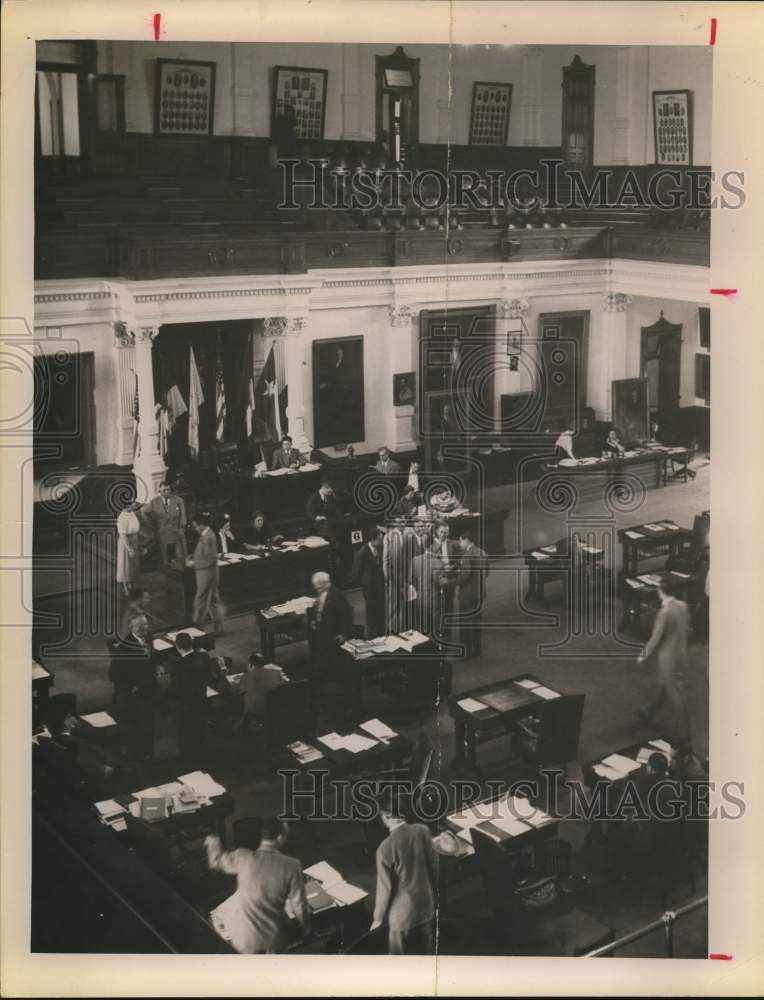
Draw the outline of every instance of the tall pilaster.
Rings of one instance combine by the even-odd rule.
[[[633,300],[633,296],[617,292],[608,292],[603,295],[602,300],[605,348],[603,355],[604,366],[600,383],[603,394],[599,399],[594,399],[590,401],[594,407],[597,418],[603,420],[612,420],[612,381],[627,377],[628,373],[627,365],[628,308]]]
[[[137,381],[139,416],[138,432],[139,443],[133,463],[133,467],[136,478],[138,499],[143,500],[153,497],[167,470],[160,452],[159,427],[156,418],[152,355],[152,344],[159,332],[159,326],[147,326],[134,329],[130,331],[134,341],[134,351],[133,366]]]
[[[527,45],[523,52],[522,75],[522,82],[523,88],[521,110],[521,145],[536,146],[541,145],[542,100],[542,47],[538,45]]]
[[[421,308],[419,304],[406,303],[392,305],[389,310],[389,327],[387,338],[389,346],[386,356],[389,360],[388,385],[391,418],[388,423],[389,431],[389,440],[385,442],[394,453],[411,450],[417,447],[415,420],[416,414],[415,398],[411,403],[398,406],[393,406],[393,375],[416,369],[416,326]]]
[[[307,374],[306,350],[302,334],[306,326],[306,318],[302,316],[282,317],[267,317],[263,321],[263,332],[266,339],[278,341],[282,351],[286,385],[288,389],[288,399],[286,413],[288,425],[288,432],[292,438],[294,447],[303,453],[311,451],[312,447],[306,432],[305,385]]]
[[[134,441],[135,433],[133,411],[136,387],[134,363],[134,337],[120,322],[113,326],[114,338],[114,351],[113,355],[117,393],[117,404],[115,408],[116,440],[114,463],[120,466],[132,465],[134,455]]]
[[[630,160],[631,123],[630,116],[632,68],[632,50],[630,46],[622,46],[617,49],[614,132],[612,158],[614,164],[628,164]]]

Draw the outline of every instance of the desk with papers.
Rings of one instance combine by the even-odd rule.
[[[478,743],[512,733],[518,719],[536,714],[545,701],[561,697],[562,692],[547,686],[539,678],[526,673],[469,691],[451,696],[449,701],[450,713],[455,722],[456,761],[468,760],[476,766],[476,751]]]
[[[653,558],[665,553],[670,560],[678,556],[683,546],[691,542],[693,533],[688,529],[682,528],[671,519],[636,525],[618,530],[617,536],[622,548],[622,558],[621,573],[634,576],[639,572],[640,561]]]
[[[323,537],[311,536],[285,541],[279,545],[258,552],[232,553],[220,557],[218,564],[220,568],[220,596],[229,614],[266,606],[308,589],[312,575],[318,571],[327,571],[329,567],[329,544]],[[191,620],[196,589],[196,576],[193,567],[185,566],[182,571],[185,617]]]
[[[684,600],[692,595],[698,580],[694,575],[673,570],[668,572],[664,570],[657,574],[643,574],[635,577],[625,576],[622,580],[622,592],[623,612],[621,628],[629,628],[637,632],[641,629],[641,613],[644,606],[656,608],[660,605],[657,589],[662,578],[671,578],[677,587],[677,596]]]
[[[304,772],[315,771],[327,771],[335,775],[362,774],[377,770],[382,766],[389,768],[401,765],[410,758],[413,746],[410,740],[396,731],[380,719],[370,719],[354,727],[327,733],[317,737],[290,743],[285,749],[291,761]]]
[[[128,827],[128,816],[155,824],[162,833],[170,836],[177,835],[190,825],[206,824],[217,833],[225,843],[225,820],[234,811],[234,800],[224,787],[205,771],[194,771],[168,782],[131,793],[119,794],[110,799],[95,803],[93,809],[102,823],[119,833],[124,833]]]
[[[259,609],[254,614],[258,626],[260,639],[260,651],[267,661],[274,660],[277,646],[307,641],[309,634],[306,617],[308,609],[315,604],[315,596],[303,595],[282,603]]]
[[[526,798],[505,794],[498,797],[481,801],[446,817],[446,827],[474,851],[472,833],[474,829],[491,838],[505,850],[510,851],[526,849],[556,834],[559,826],[558,820],[535,806]]]
[[[587,457],[576,459],[565,458],[555,463],[548,464],[546,468],[573,480],[582,499],[590,499],[596,496],[604,496],[605,490],[611,490],[621,477],[637,478],[647,489],[665,487],[667,483],[669,462],[687,461],[688,449],[682,447],[670,448],[655,444],[627,450],[622,457]]]
[[[545,585],[552,582],[564,582],[570,580],[574,570],[590,578],[593,586],[597,583],[598,576],[604,571],[604,550],[587,544],[582,544],[574,559],[571,548],[573,540],[567,537],[549,545],[524,550],[523,554],[528,572],[528,588],[525,600],[538,599],[545,602]]]
[[[636,780],[645,767],[648,759],[652,753],[659,752],[665,756],[667,763],[671,761],[672,745],[664,738],[653,738],[627,747],[585,763],[582,768],[585,784],[592,789],[598,786],[605,786],[606,795],[611,797],[611,805],[617,805],[624,793],[624,785],[627,780]],[[600,833],[605,834],[607,827],[606,816],[601,816],[594,826]]]
[[[347,641],[340,649],[340,679],[349,691],[358,718],[362,714],[364,687],[378,685],[396,698],[413,697],[424,691],[428,697],[451,692],[452,667],[437,644],[427,636],[414,629],[402,633],[373,638],[368,640],[356,639]]]

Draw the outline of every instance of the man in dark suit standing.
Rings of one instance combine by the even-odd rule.
[[[216,634],[223,634],[224,611],[219,594],[219,574],[217,541],[215,533],[210,526],[210,515],[206,511],[196,515],[194,520],[199,532],[199,538],[192,557],[188,562],[194,568],[196,577],[196,592],[193,611],[193,621],[197,627],[202,628],[208,617],[212,617]]]
[[[318,534],[328,537],[332,535],[332,519],[340,513],[333,485],[325,479],[317,491],[308,498],[306,509],[307,516],[314,529]]]
[[[389,953],[398,955],[409,954],[432,954],[434,949],[435,892],[437,883],[436,860],[430,832],[424,824],[408,822],[400,803],[391,796],[381,807],[381,818],[388,831],[388,835],[376,851],[377,882],[372,931],[387,921]]]
[[[309,608],[307,615],[314,683],[320,683],[324,675],[334,676],[338,673],[340,647],[351,635],[353,624],[353,612],[343,592],[332,584],[329,574],[325,572],[316,572],[312,578],[312,585],[317,595],[313,607]]]
[[[129,635],[115,644],[109,668],[108,675],[114,687],[114,711],[117,719],[126,731],[128,756],[135,761],[146,761],[152,759],[154,747],[154,720],[158,688],[153,642],[145,615],[137,614],[131,618]]]
[[[368,540],[356,554],[353,563],[352,578],[355,585],[361,587],[364,596],[366,611],[366,628],[367,638],[386,635],[385,620],[385,579],[382,564],[383,533],[379,528],[371,529]]]
[[[272,461],[272,470],[285,469],[296,469],[305,464],[305,460],[299,451],[293,447],[293,442],[291,436],[283,435],[281,442],[281,447],[274,451]]]
[[[176,703],[178,712],[178,736],[180,756],[184,767],[193,768],[203,762],[206,742],[208,713],[207,686],[211,677],[211,661],[207,651],[194,650],[192,639],[187,633],[182,632],[177,635],[175,643],[178,656],[171,666],[171,693]]]
[[[650,723],[664,702],[668,702],[675,716],[676,736],[687,738],[690,730],[689,715],[683,692],[683,671],[688,667],[687,639],[689,624],[688,609],[686,603],[676,598],[676,586],[671,578],[663,578],[657,592],[662,604],[656,616],[651,637],[637,661],[640,665],[654,654],[657,665],[657,692],[651,703],[638,710],[639,717]]]
[[[462,640],[465,646],[465,657],[469,659],[481,653],[481,619],[486,577],[488,573],[488,558],[485,552],[476,545],[470,533],[465,530],[460,532],[459,543],[461,554],[457,571],[457,591],[456,602],[460,620],[465,619],[462,630]]]
[[[172,494],[172,488],[168,482],[162,482],[159,486],[159,495],[152,499],[147,508],[151,522],[154,527],[163,565],[169,565],[171,549],[176,559],[186,559],[187,553],[185,530],[187,521],[184,500]]]

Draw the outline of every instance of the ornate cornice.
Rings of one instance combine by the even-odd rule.
[[[44,304],[62,302],[75,302],[107,300],[114,298],[113,292],[109,290],[92,291],[70,292],[55,292],[34,294],[34,300],[35,304]]]
[[[306,323],[306,318],[302,316],[290,317],[280,317],[267,317],[263,319],[265,337],[274,338],[285,336],[299,335],[303,330]]]
[[[633,301],[633,296],[618,292],[607,292],[602,297],[602,307],[604,312],[611,313],[623,313],[627,311],[629,306]]]
[[[421,310],[421,306],[417,304],[398,304],[389,307],[389,317],[390,325],[395,328],[403,328],[411,324],[412,321],[416,320]]]
[[[500,317],[504,319],[521,317],[528,312],[530,305],[527,299],[521,298],[515,298],[513,299],[503,299],[499,304],[498,311]]]

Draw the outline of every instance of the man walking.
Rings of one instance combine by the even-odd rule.
[[[224,610],[219,594],[219,572],[217,543],[215,533],[210,526],[210,515],[207,511],[195,515],[195,524],[199,532],[199,538],[189,565],[194,567],[196,578],[196,592],[193,611],[193,621],[197,627],[202,628],[207,619],[211,616],[214,624],[215,634],[223,635]]]
[[[683,692],[683,672],[688,666],[687,640],[689,621],[687,604],[676,598],[676,583],[670,578],[663,578],[657,590],[661,605],[656,617],[651,636],[637,662],[641,664],[654,654],[657,665],[657,691],[653,701],[638,711],[639,718],[650,723],[664,702],[668,702],[674,714],[676,730],[675,735],[679,737],[689,737],[689,715]]]

